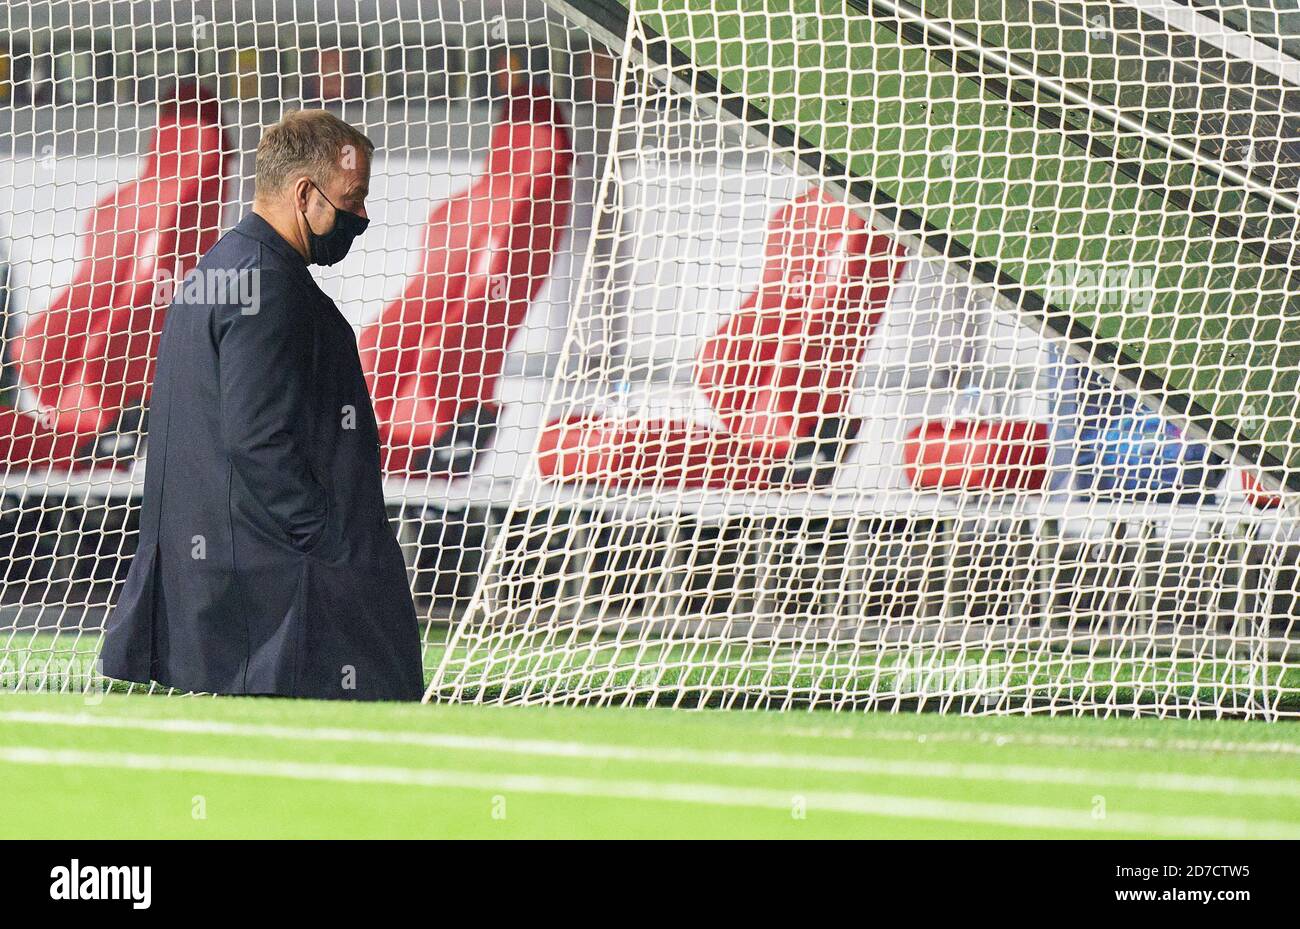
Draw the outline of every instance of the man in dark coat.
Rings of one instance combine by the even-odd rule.
[[[147,465],[139,547],[106,635],[101,659],[106,676],[202,692],[377,700],[419,700],[423,684],[419,636],[404,560],[387,519],[381,485],[378,433],[351,326],[308,273],[308,263],[334,264],[368,223],[365,207],[373,145],[361,133],[322,110],[292,113],[266,132],[258,148],[254,209],[218,242],[179,287],[165,321],[152,395]]]

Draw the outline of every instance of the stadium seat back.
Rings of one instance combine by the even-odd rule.
[[[889,237],[872,229],[857,213],[815,188],[778,210],[770,224],[765,247],[765,263],[760,285],[704,346],[696,366],[697,382],[730,433],[767,445],[770,455],[781,457],[800,440],[816,434],[823,420],[844,412],[862,357],[904,264],[904,250]]]
[[[504,120],[494,127],[484,171],[468,188],[433,208],[426,229],[422,263],[403,291],[361,335],[360,347],[381,430],[388,448],[387,470],[403,470],[417,452],[430,446],[472,406],[492,400],[508,346],[523,323],[531,303],[549,274],[570,216],[573,155],[570,136],[554,103],[533,94],[517,96],[505,109]]]
[[[543,432],[539,460],[541,476],[551,480],[684,488],[761,489],[777,486],[820,486],[832,479],[845,441],[857,426],[832,420],[847,410],[849,395],[869,339],[903,267],[904,251],[887,236],[873,230],[856,214],[815,188],[779,209],[772,218],[765,243],[765,262],[759,286],[702,349],[696,367],[696,381],[722,422],[720,430],[682,421],[572,417],[550,423]]]
[[[114,425],[125,407],[146,402],[164,316],[175,282],[184,278],[219,235],[228,149],[216,102],[196,98],[164,107],[138,179],[125,183],[99,201],[88,216],[72,280],[44,310],[31,314],[14,347],[23,385],[33,390],[53,431],[90,437]]]

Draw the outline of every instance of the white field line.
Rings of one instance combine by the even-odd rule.
[[[786,737],[843,740],[873,739],[879,741],[923,744],[960,743],[1006,747],[1010,746],[1150,751],[1162,752],[1169,751],[1214,754],[1261,754],[1300,755],[1300,743],[1277,741],[1246,742],[1218,740],[1137,738],[1123,737],[995,733],[930,733],[902,730],[867,732],[845,726],[804,728],[782,727],[767,727],[754,733]],[[1283,727],[1289,723],[1277,723]]]
[[[869,758],[849,756],[685,749],[665,746],[653,748],[568,741],[525,739],[445,733],[286,726],[189,719],[156,719],[79,713],[67,714],[38,711],[0,712],[0,724],[27,724],[144,731],[171,734],[235,737],[315,742],[413,746],[448,751],[480,752],[589,761],[681,766],[688,765],[751,770],[780,769],[814,773],[1019,783],[1238,796],[1261,796],[1275,799],[1300,798],[1300,780],[1259,779],[1160,772],[1121,771],[1008,764],[966,763]]]
[[[1263,822],[1217,817],[1189,817],[1115,812],[1096,820],[1081,802],[1079,810],[849,792],[802,792],[690,782],[682,783],[375,766],[271,761],[257,759],[49,749],[37,746],[0,746],[0,763],[42,766],[202,774],[358,784],[381,784],[431,789],[453,789],[498,793],[518,793],[780,810],[787,813],[801,804],[808,814],[835,813],[1035,829],[1180,837],[1284,839],[1300,839],[1300,823]]]

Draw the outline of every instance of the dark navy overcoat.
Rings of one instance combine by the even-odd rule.
[[[167,313],[153,387],[139,547],[107,629],[102,655],[104,673],[110,677],[205,692],[330,698],[413,700],[422,696],[420,640],[405,564],[386,514],[381,484],[378,432],[352,328],[311,277],[305,260],[259,216],[251,213],[219,241],[181,285]]]

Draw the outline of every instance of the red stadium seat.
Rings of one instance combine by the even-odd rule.
[[[1049,430],[1048,424],[1024,421],[1001,421],[948,420],[925,423],[910,432],[903,448],[906,471],[915,488],[922,490],[1040,490],[1048,480]]]
[[[574,155],[569,132],[559,107],[540,87],[517,90],[493,131],[485,171],[469,188],[434,208],[427,225],[422,269],[409,280],[403,296],[386,307],[377,321],[363,329],[359,345],[386,451],[385,470],[463,473],[472,467],[473,451],[494,428],[496,385],[509,344],[525,320],[531,302],[547,278],[569,219]],[[448,451],[469,444],[468,456]]]
[[[89,455],[81,454],[88,440],[92,442],[94,437],[73,432],[59,432],[50,427],[48,421],[43,422],[37,415],[6,408],[0,410],[0,459],[9,464],[26,463],[39,467],[70,469],[79,463],[88,465],[93,461]]]
[[[22,386],[31,390],[42,410],[41,419],[7,410],[0,419],[0,446],[14,459],[64,466],[70,463],[69,446],[86,455],[101,436],[119,429],[119,421],[130,418],[123,431],[134,432],[147,399],[163,321],[173,283],[182,279],[219,237],[229,147],[221,125],[218,101],[191,85],[159,110],[159,122],[139,176],[100,200],[87,219],[80,257],[71,282],[44,310],[32,313],[12,347]]]
[[[1241,482],[1247,502],[1259,509],[1274,509],[1282,506],[1284,501],[1281,495],[1269,491],[1260,479],[1258,475],[1249,471],[1241,471]]]
[[[538,455],[539,470],[543,478],[567,482],[578,481],[625,487],[652,484],[659,488],[761,489],[772,485],[773,463],[759,447],[723,432],[679,421],[602,418],[598,416],[577,416],[551,423],[543,432]]]
[[[785,457],[796,443],[815,437],[823,422],[844,413],[866,347],[905,263],[903,248],[872,228],[856,213],[815,187],[777,212],[769,227],[762,280],[758,288],[705,345],[696,367],[696,380],[729,431],[763,445],[774,460]]]
[[[705,345],[696,365],[696,381],[722,421],[723,431],[667,421],[565,420],[550,424],[542,437],[542,476],[561,481],[595,480],[612,484],[757,489],[783,484],[817,485],[829,478],[846,439],[859,425],[844,419],[851,390],[869,340],[904,265],[904,250],[846,207],[815,188],[779,210],[772,219],[766,242],[764,271],[760,286]]]

